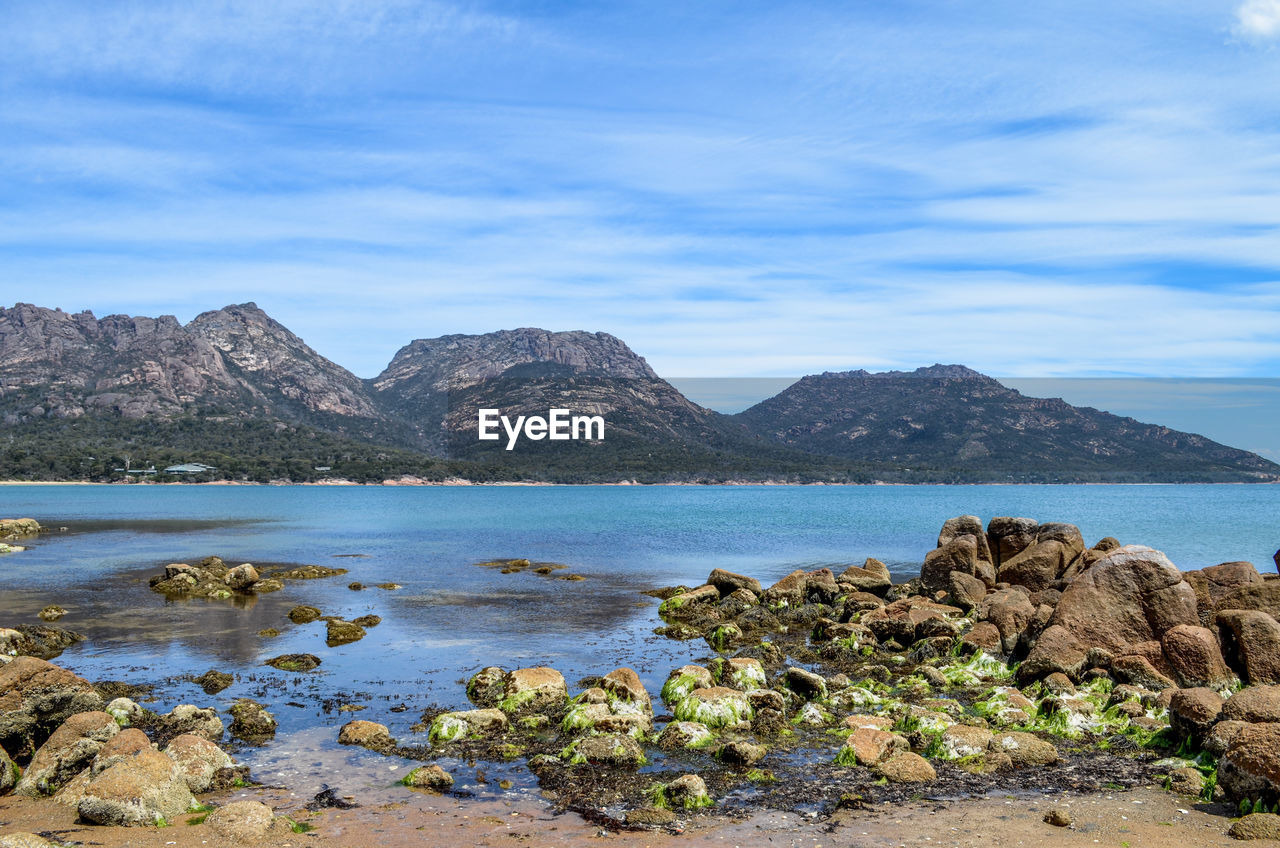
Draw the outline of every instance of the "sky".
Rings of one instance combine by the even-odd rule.
[[[5,4],[0,50],[0,302],[190,319],[203,310],[253,300],[332,360],[370,378],[410,339],[524,326],[613,332],[667,376],[782,378],[825,370],[905,368],[952,361],[1010,379],[1280,377],[1280,0],[813,2],[410,2],[406,0],[218,0],[207,2],[47,1]]]

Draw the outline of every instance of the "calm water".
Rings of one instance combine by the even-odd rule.
[[[958,514],[1019,515],[1077,523],[1090,543],[1106,535],[1159,548],[1184,570],[1244,558],[1267,570],[1280,541],[1280,486],[700,487],[525,487],[429,488],[0,486],[0,516],[30,516],[68,532],[41,537],[29,551],[0,558],[0,625],[32,621],[44,605],[57,602],[71,611],[59,624],[91,637],[58,660],[89,678],[159,682],[157,709],[184,702],[224,707],[239,695],[264,699],[282,722],[276,745],[242,756],[257,767],[277,766],[283,750],[325,750],[348,715],[326,711],[326,701],[366,704],[359,716],[387,723],[402,738],[426,705],[466,706],[460,681],[481,666],[554,665],[570,680],[632,664],[655,693],[672,667],[708,654],[703,642],[679,644],[653,636],[657,603],[641,590],[676,583],[697,585],[714,566],[751,574],[767,584],[794,569],[881,558],[901,577],[914,575],[945,519]],[[294,583],[246,608],[226,603],[169,603],[148,590],[146,579],[168,562],[197,560],[213,553],[235,562],[314,563],[351,569],[346,577]],[[385,620],[358,644],[325,648],[323,622],[294,627],[285,614],[299,602],[348,618],[374,612]],[[476,562],[513,556],[564,563],[587,580],[569,582],[475,567]],[[240,681],[216,697],[166,679],[212,668],[240,673]],[[261,660],[285,652],[314,652],[325,661],[318,674],[299,676],[262,667]],[[347,589],[352,581],[402,583],[399,591]],[[262,640],[255,633],[269,626],[282,630],[280,638]]]

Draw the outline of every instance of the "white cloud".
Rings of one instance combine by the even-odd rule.
[[[1280,0],[1245,0],[1236,10],[1236,33],[1244,37],[1259,40],[1271,39],[1280,36]]]

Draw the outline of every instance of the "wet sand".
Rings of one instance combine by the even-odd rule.
[[[737,821],[703,815],[683,824],[681,831],[608,831],[572,813],[556,815],[536,801],[482,801],[404,791],[404,800],[344,810],[304,811],[301,800],[279,789],[251,789],[212,797],[211,801],[262,800],[281,814],[315,827],[312,831],[258,843],[285,848],[312,846],[322,848],[495,846],[596,846],[606,844],[636,848],[675,846],[775,846],[779,848],[827,848],[852,844],[869,848],[1014,848],[1018,846],[1142,848],[1175,845],[1214,847],[1240,844],[1225,834],[1230,821],[1218,810],[1155,788],[1119,793],[970,799],[950,802],[921,801],[838,812],[826,821],[790,813],[762,812]],[[111,848],[163,846],[218,848],[240,844],[219,838],[206,824],[186,825],[184,816],[167,828],[109,828],[77,824],[74,811],[46,800],[0,797],[0,834],[31,830],[67,842]],[[1055,827],[1043,822],[1043,814],[1051,808],[1068,809],[1074,821],[1070,828]]]

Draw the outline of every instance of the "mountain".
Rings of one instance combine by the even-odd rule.
[[[115,413],[126,419],[169,418],[194,408],[222,408],[234,415],[266,416],[295,421],[382,418],[360,379],[317,353],[251,302],[203,313],[184,326],[171,315],[157,318],[113,315],[97,319],[89,311],[72,314],[21,303],[10,309],[0,308],[0,402],[7,424],[40,417],[74,418],[93,413]]]
[[[620,339],[606,333],[558,332],[525,328],[477,335],[454,335],[412,341],[398,352],[386,369],[369,383],[373,397],[388,415],[414,424],[420,448],[452,456],[519,465],[536,455],[542,463],[552,457],[588,459],[603,466],[654,454],[709,458],[727,443],[741,451],[750,436],[718,414],[694,404],[658,375]],[[497,409],[511,418],[521,415],[546,415],[551,408],[567,408],[574,414],[603,416],[607,436],[601,444],[524,442],[518,452],[505,450],[505,440],[484,443],[476,438],[479,408]]]
[[[429,479],[547,480],[560,482],[778,480],[797,482],[909,482],[1280,481],[1280,466],[1198,436],[1048,399],[1029,398],[963,366],[934,366],[911,372],[849,372],[812,375],[737,416],[724,416],[689,401],[619,339],[606,333],[554,332],[533,328],[415,340],[402,348],[378,377],[364,381],[327,359],[251,302],[202,313],[184,326],[173,317],[96,316],[19,304],[0,312],[0,479],[115,479],[116,469],[196,463],[215,466],[205,477],[307,481],[333,475],[370,482],[408,474]],[[507,440],[477,439],[478,409],[496,409],[509,418],[547,415],[553,407],[605,420],[605,439],[562,441],[524,439],[507,451]]]
[[[1206,438],[1053,399],[1029,398],[978,372],[959,365],[936,365],[907,372],[870,373],[862,370],[809,376],[733,418],[765,440],[822,457],[858,461],[896,470],[895,478],[953,481],[1239,481],[1280,479],[1280,467],[1254,454],[1224,446]]]

